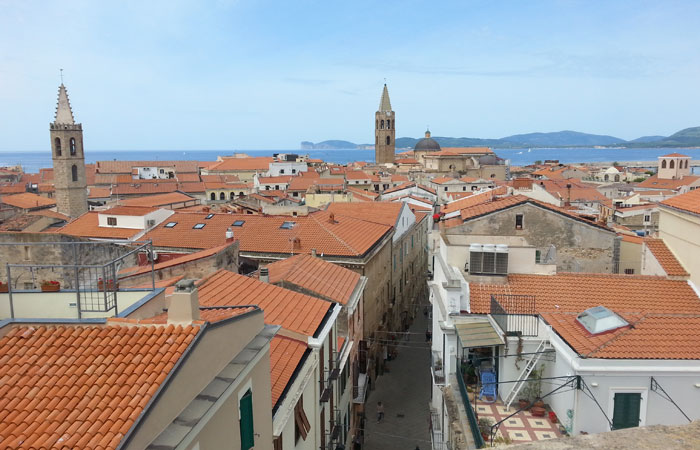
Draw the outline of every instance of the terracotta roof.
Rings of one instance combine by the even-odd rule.
[[[683,267],[670,250],[662,239],[656,239],[648,238],[643,241],[654,256],[668,276],[673,276],[686,277],[690,275]]]
[[[198,173],[177,173],[175,179],[179,182],[199,182],[201,181],[200,177]]]
[[[660,156],[663,157],[675,157],[690,158],[689,156],[681,154],[676,152],[677,153],[671,153],[666,155]]]
[[[282,288],[256,279],[221,269],[199,283],[198,290],[200,305],[205,306],[234,306],[257,305],[264,311],[265,323],[269,324],[278,325],[290,331],[309,336],[313,336],[322,324],[326,314],[333,305],[329,302]]]
[[[89,190],[88,194],[88,198],[94,199],[95,198],[108,198],[111,196],[111,192],[110,188],[109,188],[90,187]]]
[[[151,207],[164,206],[172,204],[195,200],[195,198],[180,192],[171,192],[173,193],[168,193],[143,197],[126,199],[119,202],[124,206],[143,207]]]
[[[204,219],[207,214],[191,213],[176,212],[142,238],[153,240],[153,245],[157,247],[204,249],[220,245],[225,242],[226,228],[232,228],[236,239],[240,239],[240,252],[276,253],[310,253],[313,248],[320,254],[343,256],[362,256],[393,229],[387,226],[340,215],[331,223],[328,211],[321,211],[300,217],[251,215],[247,214],[215,214],[211,219]],[[279,228],[286,222],[293,222],[293,227],[289,229]],[[198,230],[192,227],[198,223],[206,223],[205,227]],[[174,228],[164,228],[169,222],[178,222]],[[239,227],[231,226],[234,222],[239,220],[245,222]],[[299,239],[298,247],[294,247],[293,238]]]
[[[401,164],[414,165],[421,164],[416,159],[412,158],[400,158],[395,161],[396,164]]]
[[[620,235],[622,239],[622,241],[641,245],[644,241],[644,238],[643,238],[639,236],[635,236],[623,233],[618,233],[619,237]]]
[[[12,231],[19,232],[24,231],[28,227],[41,220],[41,217],[33,215],[25,214],[18,214],[0,223],[0,231]]]
[[[20,209],[43,208],[51,207],[56,205],[56,203],[53,199],[49,199],[29,192],[24,193],[4,196],[0,199],[0,202]]]
[[[490,190],[475,194],[469,196],[449,203],[445,205],[441,208],[441,212],[447,214],[452,212],[459,211],[466,208],[472,207],[479,204],[489,202],[494,198],[494,194],[495,190]]]
[[[269,170],[269,164],[276,161],[273,157],[247,157],[245,158],[227,158],[216,164],[209,166],[208,170],[213,172],[224,171],[253,171],[257,170],[261,171],[265,171]]]
[[[488,284],[470,283],[470,305],[473,313],[488,313],[490,309],[490,294],[518,294],[535,296],[536,308],[537,312],[581,312],[589,308],[602,305],[618,313],[630,312],[676,314],[700,314],[700,300],[690,285],[685,280],[673,280],[662,277],[627,275],[574,273],[561,273],[554,275],[534,275],[512,274],[508,275],[506,284]]]
[[[445,183],[458,181],[457,179],[450,177],[439,177],[431,180],[431,182],[435,183],[436,184],[445,184]]]
[[[664,200],[659,204],[696,214],[700,214],[700,189],[696,189],[686,193]]]
[[[362,171],[358,170],[350,170],[345,173],[345,178],[348,180],[365,180],[369,181],[371,176]]]
[[[658,175],[654,175],[636,185],[639,188],[664,189],[669,189],[676,190],[683,186],[689,185],[697,181],[700,177],[698,176],[685,176],[680,179],[659,179]],[[639,193],[644,194],[641,190]]]
[[[26,192],[26,188],[24,184],[15,184],[13,185],[4,185],[0,186],[0,194],[15,194],[22,193]]]
[[[440,152],[434,152],[429,154],[433,155],[437,154],[446,155],[451,155],[480,154],[492,154],[493,152],[490,148],[486,147],[443,147]]]
[[[403,208],[403,202],[377,201],[369,203],[361,202],[333,202],[328,205],[326,210],[333,213],[337,216],[342,215],[395,227]]]
[[[143,412],[177,362],[182,358],[201,328],[195,326],[42,326],[17,326],[0,340],[0,430],[3,448],[80,448],[115,449]]]
[[[156,211],[160,208],[149,207],[133,206],[116,206],[109,209],[97,211],[98,213],[108,215],[135,216],[144,216]]]
[[[65,234],[93,238],[116,239],[130,239],[144,230],[137,229],[112,227],[100,227],[98,218],[99,212],[93,211],[84,214],[64,226],[56,231]]]
[[[280,176],[258,177],[259,183],[262,184],[288,184],[293,177],[290,175],[282,175]]]
[[[289,184],[287,191],[305,191],[313,185],[317,185],[321,191],[326,190],[335,190],[342,189],[345,184],[345,180],[342,178],[325,178],[303,177],[294,177]]]
[[[131,174],[133,168],[138,167],[161,167],[159,168],[172,167],[176,173],[189,172],[193,172],[198,173],[200,164],[196,161],[181,160],[181,161],[133,161],[116,160],[114,161],[96,161],[95,172],[103,174],[109,173],[120,174]]]
[[[360,280],[360,275],[356,272],[307,254],[301,254],[267,265],[269,276],[269,282],[275,284],[282,283],[295,285],[322,298],[346,305]]]
[[[576,202],[604,202],[608,200],[605,196],[592,186],[579,182],[574,179],[566,180],[548,180],[536,181],[541,186],[548,192],[552,194],[559,199],[566,200],[570,197],[571,201]],[[565,186],[571,185],[570,189]]]
[[[388,189],[382,192],[385,194],[396,192],[404,189],[408,189],[416,186],[416,184],[411,182],[407,182],[398,186]]]
[[[700,346],[696,345],[700,337],[700,315],[630,314],[619,314],[632,325],[603,334],[592,336],[576,321],[577,313],[547,313],[542,316],[554,329],[576,352],[589,358],[618,359],[676,359],[695,360],[700,359]]]
[[[188,254],[168,260],[164,262],[155,264],[153,267],[153,271],[158,271],[163,269],[180,265],[193,261],[211,256],[225,249],[233,243],[230,242],[225,243],[225,244],[200,251]],[[121,278],[126,278],[151,272],[151,265],[146,266],[134,266],[123,269],[119,272]]]
[[[433,194],[436,195],[436,190],[427,186],[419,184],[417,186],[420,188]]]
[[[42,209],[44,210],[32,211],[27,213],[28,215],[33,216],[51,217],[56,219],[68,221],[70,218],[67,216],[58,212],[54,211],[50,209]]]
[[[272,408],[276,406],[288,384],[289,384],[307,349],[306,343],[288,337],[276,335],[270,343],[270,363]]]
[[[226,183],[241,182],[238,176],[234,174],[217,174],[215,175],[201,175],[200,177],[203,182],[217,182]]]
[[[199,308],[200,318],[194,322],[195,324],[205,322],[215,323],[251,312],[259,310],[256,306],[236,306],[210,307],[202,306]],[[135,321],[139,324],[167,324],[168,315],[166,311],[155,316]],[[110,319],[111,322],[115,322],[119,319]]]

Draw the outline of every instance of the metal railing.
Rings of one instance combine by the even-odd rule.
[[[490,314],[501,329],[506,335],[517,336],[537,336],[539,322],[536,311],[535,300],[535,296],[529,295],[495,294],[491,294],[491,303]]]
[[[479,429],[475,413],[471,405],[465,383],[464,382],[462,371],[460,370],[456,372],[456,376],[460,390],[461,395],[464,406],[474,441],[477,448],[481,448],[485,447],[485,442]],[[457,357],[455,360],[456,367],[460,367],[460,362]]]
[[[135,247],[120,255],[113,255],[115,248],[108,247],[112,242],[56,242],[22,243],[10,244],[17,246],[54,246],[55,253],[63,260],[68,260],[73,263],[47,264],[22,264],[6,263],[6,272],[10,310],[10,316],[14,318],[14,300],[13,295],[36,289],[39,284],[43,292],[75,292],[78,318],[82,318],[82,313],[113,311],[114,315],[118,314],[117,294],[119,287],[120,270],[136,263],[139,253],[143,252],[152,255],[152,242],[134,242]],[[151,268],[151,290],[155,290],[154,260],[149,257]],[[104,253],[102,258],[85,249],[100,245],[104,246],[96,253]],[[81,262],[89,259],[108,260],[103,263],[93,263]],[[19,280],[25,280],[25,289],[18,289]],[[52,287],[46,280],[55,281]],[[91,257],[86,257],[86,253],[91,253]]]

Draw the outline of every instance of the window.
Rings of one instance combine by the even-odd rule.
[[[28,260],[27,261],[31,259],[30,246],[24,246],[24,260]]]
[[[448,189],[447,185],[445,188],[444,186],[444,188],[445,193]]]
[[[107,224],[111,226],[116,226],[117,224],[117,218],[115,217],[108,217],[107,220]]]
[[[296,169],[291,169],[291,173],[294,174],[296,173]],[[284,173],[283,170],[282,173]]]
[[[519,230],[523,229],[523,215],[521,214],[516,214],[515,219],[515,228]]]
[[[273,441],[273,450],[282,450],[283,448],[282,434],[280,434],[280,436],[274,438]]]
[[[380,123],[380,128],[383,129],[384,129],[384,120],[381,120]]]
[[[387,136],[386,139],[386,145],[390,145],[391,141],[391,140],[390,136]]]
[[[212,218],[213,216],[214,218],[214,214],[208,214],[205,218],[205,220],[208,220]]]
[[[295,225],[296,223],[292,221],[285,221],[280,227],[280,229],[292,229]]]
[[[536,250],[535,255],[535,259],[537,264],[541,263],[541,252],[540,250]]]
[[[74,138],[70,138],[69,145],[70,151],[70,155],[76,155],[76,143]]]
[[[283,174],[285,173],[285,169],[280,169],[279,174]],[[292,173],[294,173],[293,171]]]
[[[239,227],[244,226],[242,225],[246,222],[243,220],[237,220],[232,223],[232,226]]]
[[[634,270],[633,268],[631,269],[625,269],[624,272],[626,275],[632,275],[634,274]]]
[[[650,222],[651,220],[651,219],[650,215],[644,215],[644,222]]]
[[[60,138],[56,137],[54,140],[56,157],[57,156],[62,156],[61,146],[61,142]]]
[[[667,166],[666,160],[662,160],[661,168],[665,169]]]
[[[235,194],[234,192],[230,192],[229,196],[230,200],[234,200],[235,198]]]
[[[642,396],[641,392],[629,393],[616,392],[614,395],[614,408],[612,420],[613,424],[612,429],[614,430],[626,428],[637,427],[640,425],[640,415]]]
[[[210,199],[213,201],[217,200],[216,199],[216,195],[213,191],[210,195]]]
[[[253,411],[252,393],[249,388],[239,401],[239,412],[240,416],[239,423],[240,428],[241,450],[248,450],[254,447],[254,434]]]
[[[71,170],[71,175],[73,183],[78,181],[78,170],[77,165],[72,165]]]
[[[295,444],[298,443],[299,439],[306,440],[308,433],[311,429],[310,424],[304,410],[303,405],[303,394],[298,401],[294,408],[295,432]]]
[[[203,223],[198,223],[193,226],[193,229],[203,229],[205,226],[205,224]]]
[[[670,160],[669,164],[669,168],[671,169],[675,168],[675,164],[674,160]]]
[[[466,188],[468,187],[464,186],[463,187],[463,191],[466,191]]]
[[[222,200],[226,200],[226,197],[224,192],[221,192],[219,196],[219,199]]]

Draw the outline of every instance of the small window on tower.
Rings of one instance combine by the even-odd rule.
[[[61,142],[60,138],[56,137],[54,141],[55,142],[55,146],[56,156],[62,156],[61,146]]]
[[[72,181],[74,182],[78,181],[78,170],[76,165],[72,165],[71,172],[72,177]]]
[[[391,140],[390,136],[387,136],[386,139],[386,144],[389,145],[390,145],[391,141]]]
[[[76,143],[74,138],[71,138],[69,142],[70,146],[70,154],[72,155],[76,155]]]
[[[521,214],[516,214],[515,221],[515,228],[519,230],[521,230],[523,227],[523,215]]]
[[[380,129],[384,129],[384,120],[381,120],[380,123]]]

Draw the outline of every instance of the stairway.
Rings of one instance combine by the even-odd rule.
[[[507,396],[504,401],[506,409],[509,409],[522,387],[527,381],[529,376],[536,366],[543,352],[548,347],[548,341],[542,339],[531,358],[527,361],[526,365],[519,375],[518,379],[513,388]]]

